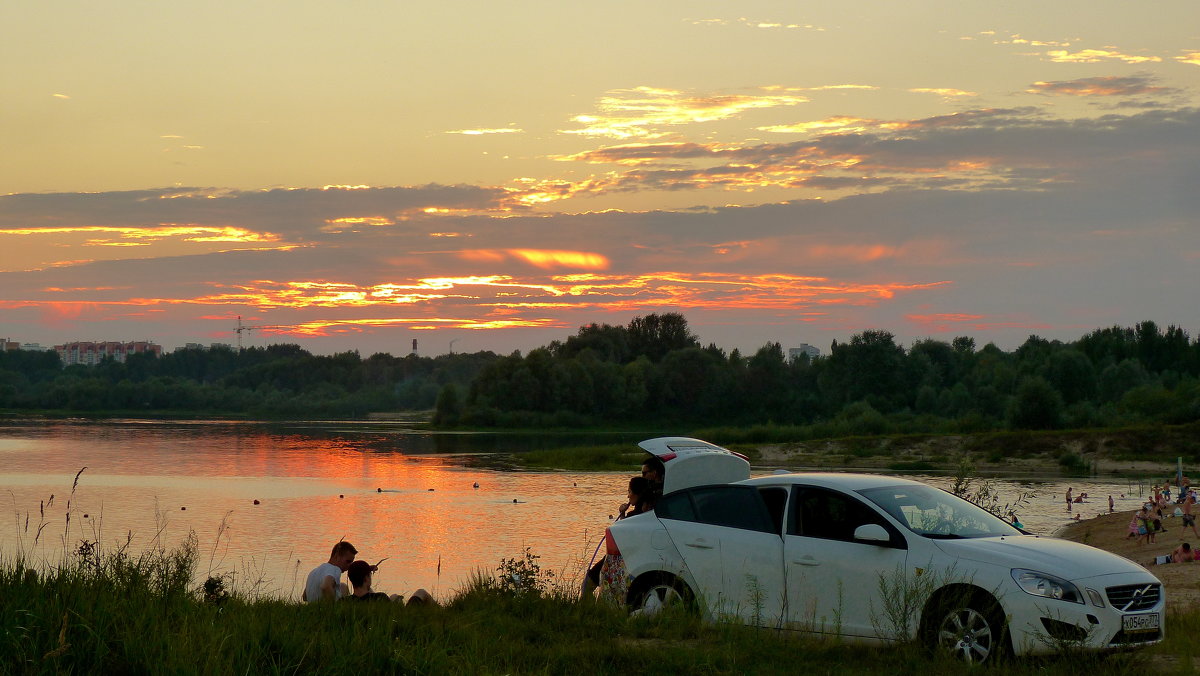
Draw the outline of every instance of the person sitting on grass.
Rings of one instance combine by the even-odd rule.
[[[615,520],[619,520],[652,510],[657,499],[661,494],[660,485],[657,489],[652,479],[646,477],[647,467],[643,464],[643,476],[634,476],[629,481],[627,491],[627,499],[618,509],[619,514]],[[586,599],[594,596],[595,590],[599,587],[602,568],[606,557],[602,557],[591,566],[585,576],[581,589],[581,597]]]
[[[347,575],[353,588],[353,592],[343,598],[348,601],[388,601],[400,603],[405,603],[402,595],[372,591],[372,582],[373,572],[378,571],[378,565],[374,565],[362,560],[357,560],[350,564],[347,571]],[[427,604],[431,602],[431,597],[425,589],[417,589],[407,601],[407,605]]]
[[[308,576],[302,596],[303,601],[312,603],[324,600],[334,600],[339,599],[349,593],[344,582],[340,582],[341,575],[351,565],[357,552],[356,548],[347,541],[342,540],[334,545],[329,560],[313,569]]]

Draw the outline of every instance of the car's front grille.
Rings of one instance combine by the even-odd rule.
[[[1106,592],[1109,602],[1116,610],[1124,612],[1140,611],[1155,607],[1161,599],[1161,584],[1149,583],[1148,584],[1128,585],[1107,588]]]

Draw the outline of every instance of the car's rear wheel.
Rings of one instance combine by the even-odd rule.
[[[694,597],[688,586],[676,577],[663,574],[659,574],[640,579],[636,582],[630,594],[630,614],[653,615],[669,608],[677,608],[690,609],[694,608]]]
[[[964,598],[957,594],[943,598],[935,607],[927,625],[926,640],[932,648],[946,653],[964,662],[976,664],[996,661],[1004,654],[1007,643],[1002,612],[994,600],[977,593]]]

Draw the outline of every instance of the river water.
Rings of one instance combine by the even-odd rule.
[[[376,590],[405,594],[420,586],[443,598],[461,588],[475,571],[493,572],[502,559],[520,557],[527,546],[544,568],[562,579],[577,581],[623,496],[627,478],[637,472],[520,472],[474,468],[464,462],[465,454],[517,449],[539,441],[433,433],[384,424],[322,423],[275,425],[216,421],[11,421],[0,424],[0,498],[9,517],[0,524],[0,557],[21,553],[34,562],[55,563],[85,539],[110,549],[128,541],[135,553],[159,543],[172,548],[194,530],[199,542],[199,574],[231,574],[239,590],[297,598],[306,572],[328,558],[331,546],[343,537],[359,548],[359,557],[373,561],[389,556],[373,579]],[[1027,490],[1037,494],[1018,514],[1028,530],[1049,535],[1078,515],[1085,519],[1107,511],[1107,496],[1113,495],[1118,511],[1133,511],[1147,487],[1125,480],[1046,478],[994,479],[1004,502]],[[1068,484],[1091,500],[1066,511],[1063,495]],[[947,477],[917,477],[948,488]],[[755,468],[754,475],[768,474],[771,468]]]

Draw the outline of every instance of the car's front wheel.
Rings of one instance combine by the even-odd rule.
[[[694,597],[687,584],[675,577],[664,574],[657,574],[640,579],[635,583],[630,595],[630,613],[638,615],[654,615],[668,608],[679,608],[692,609],[694,605]]]
[[[964,662],[975,664],[995,661],[1003,654],[1007,639],[1004,635],[1003,614],[995,602],[981,594],[976,594],[966,598],[947,598],[937,604],[927,628],[926,639],[933,648],[947,653]]]

